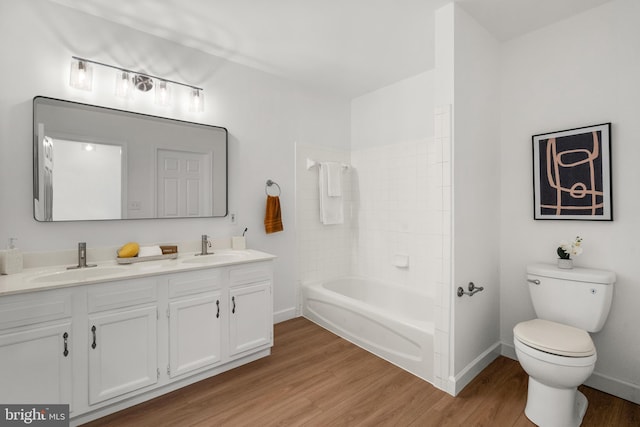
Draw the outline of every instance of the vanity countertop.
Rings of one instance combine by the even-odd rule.
[[[99,262],[97,267],[90,267],[79,269],[67,269],[68,265],[51,266],[25,269],[20,273],[0,276],[0,296],[24,293],[97,283],[173,273],[263,261],[275,259],[275,255],[251,249],[241,250],[216,250],[213,254],[198,256],[195,252],[182,254],[175,259],[168,259],[140,262],[129,264],[119,264],[114,260]]]

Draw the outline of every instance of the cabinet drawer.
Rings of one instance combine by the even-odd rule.
[[[229,274],[231,286],[255,283],[270,280],[271,278],[271,270],[269,265],[262,264],[254,266],[235,269],[230,270]]]
[[[196,294],[209,291],[221,289],[222,283],[222,277],[220,269],[216,269],[214,270],[201,271],[190,273],[185,273],[170,278],[168,282],[169,284],[169,298],[173,298]]]
[[[4,297],[0,299],[0,329],[4,329],[17,326],[22,326],[69,317],[71,316],[72,308],[72,303],[71,292],[64,290],[58,291],[42,292]]]
[[[157,287],[156,280],[150,278],[137,280],[117,282],[107,284],[89,287],[87,294],[88,302],[88,312],[91,313],[119,308],[123,308],[143,304],[154,302],[157,300]]]

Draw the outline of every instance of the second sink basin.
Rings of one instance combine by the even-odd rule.
[[[30,282],[37,283],[88,280],[104,277],[116,274],[126,270],[124,267],[88,267],[85,268],[66,270],[39,275],[29,279]]]

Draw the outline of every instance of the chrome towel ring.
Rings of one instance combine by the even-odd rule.
[[[281,189],[279,185],[274,181],[270,179],[266,180],[265,193],[268,196],[276,196],[276,197],[280,196],[281,192]],[[270,187],[275,185],[277,188],[277,194],[269,194],[268,190],[269,188]]]

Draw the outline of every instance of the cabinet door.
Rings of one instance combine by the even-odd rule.
[[[272,343],[272,336],[273,322],[272,315],[271,282],[263,282],[230,289],[230,355],[236,355],[261,346]]]
[[[151,306],[124,311],[93,315],[89,319],[89,403],[94,404],[156,383],[158,378],[157,353],[157,306]]]
[[[30,403],[71,404],[72,366],[71,341],[69,335],[71,331],[71,322],[48,326],[36,326],[14,332],[9,330],[0,335],[0,401],[4,404],[25,404]]]
[[[221,307],[220,292],[215,292],[176,301],[169,303],[169,374],[171,378],[217,363],[221,360]]]

